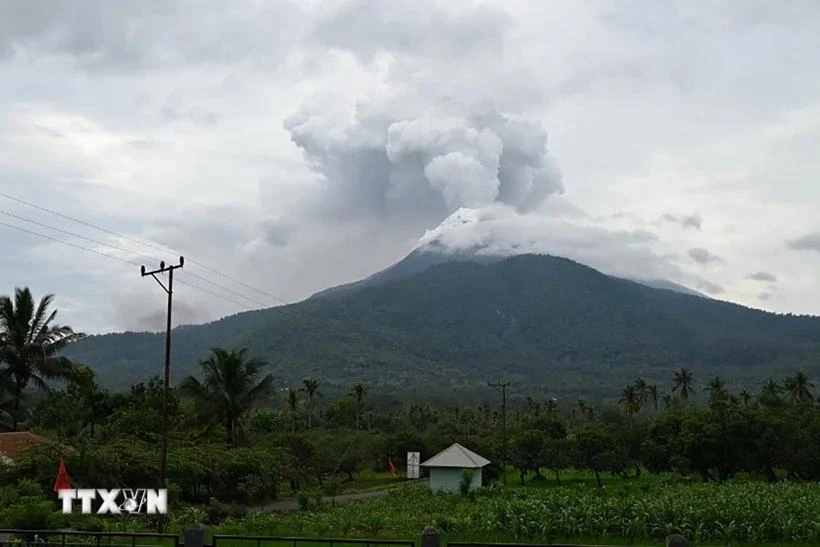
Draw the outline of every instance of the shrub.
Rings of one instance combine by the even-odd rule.
[[[461,472],[461,478],[459,484],[459,491],[462,496],[467,497],[470,495],[472,489],[473,477],[473,470],[466,469]]]

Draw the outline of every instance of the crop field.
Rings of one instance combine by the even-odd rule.
[[[228,520],[215,532],[223,534],[260,534],[321,537],[360,537],[414,539],[427,524],[437,526],[451,539],[482,541],[580,542],[654,545],[671,533],[682,533],[701,545],[820,544],[820,487],[814,484],[735,482],[724,484],[661,484],[598,489],[583,485],[541,489],[502,489],[477,493],[470,498],[432,493],[419,484],[401,488],[385,497],[282,514],[253,514],[238,520]]]

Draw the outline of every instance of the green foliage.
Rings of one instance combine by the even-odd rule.
[[[6,296],[0,297],[0,380],[3,385],[0,395],[6,401],[7,392],[11,399],[9,407],[3,409],[3,418],[10,417],[11,429],[16,431],[22,420],[21,403],[24,390],[30,385],[47,390],[49,380],[67,378],[72,372],[71,362],[64,357],[58,357],[59,352],[83,337],[81,333],[74,333],[70,327],[53,324],[57,312],[49,309],[53,301],[54,295],[45,295],[37,305],[29,288],[17,288],[13,298]]]
[[[271,372],[293,386],[322,370],[321,382],[326,394],[364,381],[377,390],[399,391],[418,399],[452,394],[453,390],[486,392],[486,378],[501,370],[522,392],[537,393],[537,386],[547,384],[557,396],[585,394],[596,399],[613,396],[611,386],[626,384],[638,368],[646,371],[646,382],[668,382],[674,370],[697,367],[704,379],[719,374],[741,387],[756,389],[760,379],[803,367],[810,376],[820,373],[820,319],[768,313],[710,299],[653,289],[611,277],[564,259],[542,256],[519,256],[492,264],[456,262],[437,265],[406,279],[345,294],[337,298],[310,299],[282,310],[263,310],[235,315],[209,324],[178,329],[174,338],[174,371],[179,379],[195,370],[198,361],[216,343],[231,347],[243,346],[272,364]],[[104,385],[123,387],[150,375],[162,344],[161,335],[126,333],[92,337],[69,348],[66,355],[93,366]],[[677,392],[694,396],[692,389],[706,384],[681,385]]]
[[[460,476],[459,487],[459,493],[464,497],[469,497],[472,491],[472,484],[474,475],[472,470],[468,469],[463,469]]]
[[[591,543],[605,543],[612,538],[646,544],[660,543],[668,534],[679,533],[700,544],[793,543],[815,544],[820,542],[820,522],[816,514],[820,493],[814,485],[783,482],[776,484],[739,482],[719,486],[715,484],[686,485],[677,483],[665,485],[657,481],[647,488],[599,489],[582,485],[547,489],[503,489],[479,491],[472,497],[431,493],[426,487],[401,488],[387,496],[343,505],[326,505],[315,511],[252,515],[216,528],[214,533],[257,533],[261,530],[274,535],[343,536],[415,537],[421,529],[432,524],[456,538],[494,538],[512,541],[543,543],[567,540],[592,539]]]
[[[14,504],[0,511],[0,528],[5,528],[25,530],[47,530],[61,528],[65,516],[58,510],[53,502],[36,497],[23,497]]]
[[[217,423],[222,425],[225,429],[227,445],[235,448],[244,433],[246,419],[251,410],[269,397],[272,392],[273,377],[269,374],[260,378],[261,369],[266,365],[262,360],[247,357],[247,348],[231,351],[221,348],[213,348],[208,357],[200,362],[205,375],[202,382],[193,376],[187,377],[180,386],[182,393],[192,398],[196,404],[197,416],[206,429]]]
[[[22,479],[15,485],[0,488],[0,528],[6,528],[26,530],[34,530],[53,529],[62,526],[64,522],[64,516],[58,509],[54,502],[46,499],[40,486],[35,481],[28,479]]]

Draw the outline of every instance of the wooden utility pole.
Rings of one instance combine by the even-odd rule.
[[[506,472],[507,450],[507,438],[506,415],[506,399],[507,389],[510,385],[510,382],[502,383],[504,382],[488,382],[488,387],[500,388],[502,395],[502,403],[501,407],[502,409],[502,480],[504,485],[506,485]]]
[[[169,397],[170,387],[170,368],[171,346],[173,283],[174,270],[183,268],[184,258],[180,256],[178,265],[167,265],[161,260],[159,269],[147,272],[145,266],[141,266],[141,277],[152,276],[168,295],[167,312],[163,395],[161,430],[160,488],[165,489],[167,476],[168,416]],[[167,288],[156,275],[168,272],[168,285]],[[159,531],[162,532],[163,520],[161,515],[158,523]]]

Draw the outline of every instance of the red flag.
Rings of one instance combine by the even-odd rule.
[[[391,476],[395,477],[396,475],[396,468],[393,462],[392,463],[392,459],[388,458],[388,469],[391,475]]]
[[[56,479],[53,490],[56,492],[63,489],[71,489],[70,479],[67,473],[64,462],[61,458]]]

